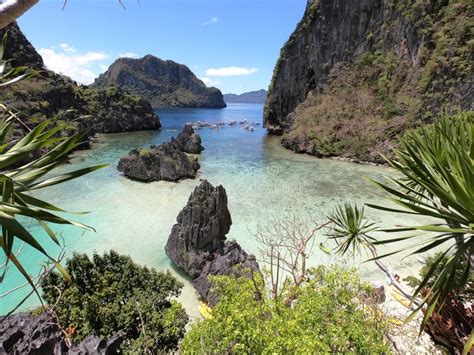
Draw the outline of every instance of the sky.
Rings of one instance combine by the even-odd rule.
[[[162,59],[169,59],[188,66],[195,74],[209,86],[216,86],[224,93],[237,93],[268,88],[280,50],[295,28],[304,11],[307,0],[123,0],[125,9],[115,0],[68,0],[65,9],[61,10],[64,0],[42,0],[19,19],[20,27],[41,55],[49,69],[68,75],[80,83],[89,84],[118,57],[140,58],[147,54],[152,54]]]

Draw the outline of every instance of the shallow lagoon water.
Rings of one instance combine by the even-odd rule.
[[[192,316],[197,316],[197,295],[187,279],[174,270],[163,249],[177,215],[184,205],[200,178],[206,178],[213,184],[221,184],[226,188],[233,222],[228,238],[237,240],[247,252],[258,253],[258,247],[252,234],[258,224],[268,223],[272,218],[295,214],[324,221],[326,216],[340,203],[383,202],[384,195],[366,179],[381,180],[392,172],[386,168],[362,165],[295,154],[281,147],[278,137],[268,136],[260,125],[255,132],[248,132],[238,125],[216,130],[206,128],[199,131],[205,150],[199,158],[201,165],[200,176],[194,180],[185,180],[178,183],[158,182],[147,184],[126,179],[116,169],[117,161],[132,148],[161,143],[176,135],[186,122],[195,121],[225,122],[246,119],[251,122],[261,122],[263,105],[234,105],[221,109],[162,109],[158,111],[163,127],[161,131],[156,131],[103,135],[93,149],[76,153],[71,165],[61,168],[61,171],[108,162],[109,167],[74,181],[41,192],[40,196],[70,211],[91,211],[88,215],[68,216],[94,227],[97,231],[83,233],[76,228],[60,227],[68,255],[74,251],[89,253],[106,251],[112,249],[131,256],[136,262],[162,270],[170,270],[186,284],[180,299]],[[360,264],[361,259],[339,258],[315,249],[310,263],[314,265],[335,262],[359,266],[362,277],[370,279],[381,279],[384,275],[371,263]],[[6,314],[29,290],[24,288],[0,299],[0,314]],[[38,269],[44,260],[35,252],[26,248],[20,253],[20,259],[31,269]],[[15,270],[10,269],[6,279],[0,286],[0,295],[24,282]],[[368,215],[373,221],[390,226],[401,221],[394,221],[392,215],[367,209]],[[394,257],[390,263],[395,270],[408,270],[418,266],[413,259],[400,260]],[[38,300],[32,296],[22,307],[27,308],[38,305]],[[32,224],[33,233],[46,241],[48,237]],[[59,249],[49,242],[50,255],[56,255]],[[402,223],[409,224],[410,220],[405,218]]]

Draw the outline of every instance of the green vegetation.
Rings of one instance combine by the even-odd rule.
[[[379,317],[372,307],[361,302],[361,295],[367,292],[370,287],[360,282],[353,270],[345,270],[335,267],[321,267],[309,271],[309,282],[297,288],[287,281],[284,293],[276,300],[269,296],[270,292],[265,287],[263,279],[257,275],[255,279],[222,277],[215,278],[218,294],[222,296],[217,306],[213,309],[212,318],[201,322],[194,326],[184,339],[182,349],[183,353],[207,353],[211,348],[214,353],[229,354],[315,353],[342,353],[346,352],[365,353],[384,353],[390,350],[382,335],[387,329],[387,323]]]
[[[65,127],[59,123],[52,129],[47,128],[51,122],[47,120],[30,130],[24,137],[15,139],[12,132],[15,124],[24,124],[13,109],[5,104],[0,99],[0,111],[1,117],[7,117],[0,122],[0,169],[2,173],[0,177],[0,222],[2,229],[0,237],[0,245],[7,261],[14,264],[36,292],[36,286],[28,272],[16,257],[14,248],[15,242],[22,241],[47,257],[61,272],[65,278],[69,279],[68,275],[56,259],[48,254],[44,248],[43,243],[28,231],[25,225],[31,221],[37,222],[40,226],[55,243],[59,245],[58,237],[48,224],[68,224],[88,229],[92,228],[70,220],[65,219],[54,213],[65,211],[46,201],[40,200],[32,196],[31,192],[51,186],[63,183],[104,167],[100,165],[73,171],[59,176],[48,176],[55,168],[67,162],[69,153],[81,145],[85,133],[76,134],[66,138],[57,137]],[[31,75],[25,68],[5,70],[6,64],[2,59],[6,36],[0,48],[0,87],[9,87],[14,83]],[[8,268],[4,267],[0,278],[1,283]]]
[[[218,277],[214,279],[220,299],[212,314],[213,318],[197,323],[185,337],[182,347],[183,353],[208,353],[211,348],[213,353],[240,354],[305,353],[389,353],[389,347],[383,336],[388,327],[386,321],[376,313],[376,308],[363,302],[363,296],[371,289],[368,285],[361,283],[353,270],[346,270],[335,267],[326,268],[322,266],[309,271],[309,281],[297,288],[288,279],[285,284],[283,293],[275,300],[265,286],[262,277],[256,274],[254,280],[243,278]]]
[[[412,296],[413,301],[421,296],[421,302],[410,318],[419,310],[424,309],[425,314],[421,327],[425,328],[433,313],[442,311],[447,299],[457,294],[470,294],[465,289],[472,286],[472,258],[474,248],[474,111],[454,116],[445,116],[434,124],[409,132],[401,139],[399,148],[394,152],[395,158],[386,160],[402,177],[392,178],[389,184],[377,182],[376,184],[388,193],[394,206],[387,207],[368,204],[368,206],[394,213],[409,214],[427,218],[433,218],[437,221],[427,225],[405,226],[384,230],[390,233],[414,231],[427,234],[422,237],[418,234],[400,236],[390,239],[376,241],[363,237],[367,232],[362,228],[353,228],[359,223],[353,222],[357,213],[348,213],[341,209],[332,219],[338,221],[338,231],[332,235],[341,244],[347,243],[373,249],[377,245],[399,242],[405,242],[408,246],[390,255],[408,250],[413,254],[427,253],[442,247],[443,251],[430,260],[429,270],[422,271],[422,279],[418,284]],[[474,340],[474,333],[470,333],[470,341],[462,340],[468,351]],[[346,218],[338,218],[342,213]]]
[[[382,51],[372,53],[368,52],[361,55],[355,63],[341,69],[340,73],[328,86],[323,94],[311,95],[294,110],[295,119],[291,129],[284,138],[294,141],[306,141],[312,154],[323,157],[334,156],[345,156],[364,161],[384,162],[379,153],[389,154],[394,145],[393,140],[402,132],[415,125],[420,98],[412,89],[416,82],[408,77],[409,65],[400,61],[394,53]]]
[[[444,114],[457,114],[471,107],[472,95],[469,90],[469,85],[472,80],[472,66],[474,15],[472,0],[445,1],[418,0],[391,1],[385,6],[381,26],[376,29],[369,26],[365,35],[356,48],[365,48],[364,54],[354,53],[349,60],[345,53],[343,62],[335,59],[338,55],[336,49],[329,61],[318,63],[319,57],[311,54],[313,31],[321,31],[316,35],[323,40],[329,35],[323,28],[332,24],[326,22],[327,17],[315,16],[318,12],[317,0],[306,12],[300,23],[281,52],[269,90],[269,99],[265,108],[265,117],[269,116],[272,108],[279,113],[278,107],[287,105],[298,95],[300,103],[294,108],[291,117],[272,117],[277,122],[268,122],[277,126],[280,120],[291,128],[284,135],[283,143],[288,148],[322,157],[339,156],[365,161],[383,163],[379,153],[389,156],[398,143],[398,139],[406,131],[432,121]],[[313,87],[314,71],[326,73],[319,74],[318,81],[325,89],[308,92],[285,93],[282,72],[289,73],[295,70],[301,81],[302,69],[307,71],[306,90]],[[298,57],[301,43],[305,43],[307,47],[301,57],[313,60],[306,67],[298,68],[285,61],[290,57]],[[275,84],[279,89],[278,97],[271,97]],[[312,22],[319,21],[321,29]],[[288,100],[282,99],[283,95],[288,95]]]
[[[139,155],[142,157],[149,157],[151,154],[150,150],[146,148],[142,148],[141,150],[140,148]]]
[[[135,353],[154,353],[174,350],[183,336],[188,318],[182,306],[172,299],[180,294],[182,285],[168,273],[159,273],[154,270],[136,264],[128,257],[111,252],[102,256],[95,254],[91,259],[83,254],[75,254],[66,262],[66,270],[71,276],[72,283],[68,283],[56,273],[49,274],[43,284],[43,295],[48,304],[53,305],[62,326],[72,330],[71,339],[79,342],[92,332],[101,337],[109,337],[121,329],[125,338],[123,351]]]

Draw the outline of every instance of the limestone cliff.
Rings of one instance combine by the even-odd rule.
[[[425,0],[416,1],[404,0],[316,0],[309,2],[303,18],[281,51],[281,55],[276,65],[265,108],[265,125],[270,132],[284,135],[282,141],[285,146],[296,151],[322,156],[338,156],[375,161],[380,160],[379,152],[388,153],[396,143],[397,137],[407,129],[433,120],[442,112],[452,112],[473,109],[472,83],[473,79],[472,63],[473,55],[473,6],[471,1]]]
[[[45,68],[42,58],[36,51],[21,31],[15,22],[0,31],[1,39],[6,31],[8,34],[4,56],[3,60],[8,60],[8,65],[13,67],[24,66],[37,70],[39,74],[33,77],[25,79],[0,90],[0,101],[4,102],[20,112],[19,116],[24,124],[31,128],[48,118],[54,121],[65,121],[68,125],[68,131],[90,129],[90,135],[97,133],[111,133],[142,130],[157,129],[161,127],[159,119],[149,102],[139,97],[126,94],[119,88],[111,87],[106,90],[98,90],[79,85],[68,77],[57,74]],[[20,131],[22,126],[18,126]]]
[[[93,85],[95,87],[105,88],[112,84],[121,87],[129,92],[140,96],[150,101],[154,107],[208,107],[221,108],[226,106],[221,92],[215,88],[208,88],[202,81],[197,78],[189,68],[184,65],[168,60],[164,61],[152,55],[147,55],[141,59],[121,58],[115,61],[106,72],[102,74],[98,77]]]

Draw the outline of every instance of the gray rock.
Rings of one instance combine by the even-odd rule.
[[[171,142],[175,144],[178,148],[184,152],[192,154],[199,154],[205,149],[201,144],[201,139],[199,134],[195,133],[192,124],[186,124],[183,129],[181,133],[180,132],[176,138],[172,138]]]
[[[77,355],[100,354],[116,354],[121,352],[120,348],[123,341],[122,333],[119,331],[113,335],[110,339],[102,339],[92,335],[87,336],[81,343],[72,346],[68,351],[68,355]]]
[[[44,313],[39,316],[33,316],[26,313],[18,313],[11,316],[0,318],[0,353],[21,354],[62,354],[67,349],[63,341],[63,334],[56,324],[57,320],[56,316]]]
[[[177,223],[173,227],[165,248],[166,254],[176,265],[184,270],[193,280],[193,284],[202,297],[212,304],[217,303],[217,298],[209,291],[212,287],[208,279],[208,275],[243,275],[243,271],[235,267],[240,266],[244,269],[252,269],[259,273],[259,268],[254,256],[248,254],[235,242],[226,242],[226,235],[229,231],[232,221],[227,205],[227,197],[225,189],[221,186],[214,187],[207,180],[203,180],[200,185],[196,187],[189,199],[187,204],[179,214],[177,218]]]
[[[197,159],[191,159],[173,143],[165,143],[158,146],[151,146],[149,150],[145,149],[140,150],[136,149],[131,150],[128,154],[120,159],[117,169],[125,174],[124,175],[133,179],[149,182],[162,180],[171,181],[177,181],[184,178],[195,178],[200,167]]]
[[[66,344],[64,334],[59,327],[57,318],[54,313],[43,313],[37,317],[27,313],[18,313],[7,317],[0,318],[0,354],[53,354],[57,355],[68,354],[72,355],[103,354],[111,354],[118,353],[123,340],[121,332],[116,333],[108,340],[91,335],[85,338],[81,343],[74,345],[69,349]]]

